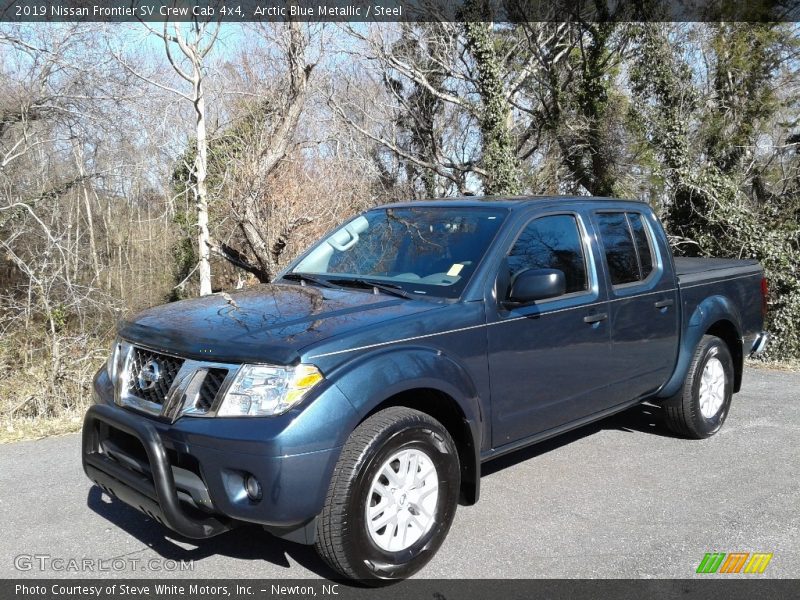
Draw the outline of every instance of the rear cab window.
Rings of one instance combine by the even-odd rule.
[[[654,256],[652,234],[641,213],[630,211],[603,211],[595,214],[600,239],[605,257],[611,283],[614,288],[640,285],[650,280],[654,273],[656,263]]]

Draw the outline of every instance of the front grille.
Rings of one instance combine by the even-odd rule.
[[[225,392],[226,383],[239,368],[239,364],[216,362],[177,357],[132,344],[123,340],[119,343],[123,366],[115,380],[115,403],[152,415],[174,420],[184,415],[202,416],[211,414]]]
[[[209,368],[206,374],[199,392],[199,396],[194,407],[203,412],[210,410],[216,397],[219,392],[228,373],[228,369],[213,368]]]
[[[156,404],[163,404],[179,370],[183,364],[184,360],[141,348],[135,347],[131,351],[129,366],[129,378],[128,393],[141,399]]]

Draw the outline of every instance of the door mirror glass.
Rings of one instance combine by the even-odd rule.
[[[509,294],[509,301],[516,303],[528,303],[555,297],[565,294],[566,288],[566,279],[563,271],[556,269],[526,269],[518,274],[513,280]]]

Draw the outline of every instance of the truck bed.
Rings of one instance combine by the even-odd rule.
[[[713,258],[676,258],[674,260],[678,286],[680,290],[682,318],[682,330],[685,334],[692,331],[694,317],[702,321],[703,317],[718,310],[733,316],[727,319],[732,321],[742,339],[742,351],[745,356],[749,354],[763,325],[761,280],[763,276],[763,270],[757,261]],[[737,391],[740,384],[740,379],[734,386]],[[706,307],[698,312],[698,307],[702,304]],[[741,356],[734,356],[735,360],[741,360]]]
[[[752,274],[760,274],[761,268],[756,260],[743,260],[714,258],[676,257],[674,260],[677,278],[680,285],[711,281],[720,278],[727,278]]]

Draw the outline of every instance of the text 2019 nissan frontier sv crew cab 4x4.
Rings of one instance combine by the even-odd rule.
[[[323,559],[346,577],[376,581],[407,577],[420,569],[443,543],[459,501],[469,505],[479,498],[481,463],[648,400],[663,403],[669,427],[686,437],[703,439],[719,430],[741,385],[744,356],[764,350],[763,324],[767,290],[761,267],[754,261],[673,258],[662,226],[646,203],[594,198],[543,197],[524,199],[461,199],[393,204],[360,214],[319,241],[269,284],[230,294],[216,294],[153,308],[122,324],[107,365],[95,375],[93,404],[85,416],[82,453],[85,472],[100,487],[186,537],[204,539],[246,522],[260,524],[276,535],[316,546]]]

